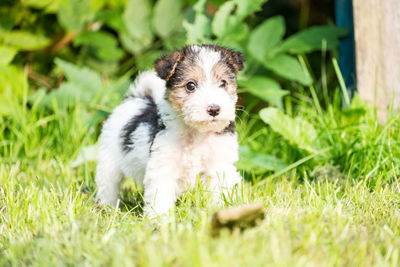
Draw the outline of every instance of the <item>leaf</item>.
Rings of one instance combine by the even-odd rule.
[[[53,0],[47,7],[46,5],[45,12],[45,13],[52,14],[56,14],[58,11],[61,4],[61,1],[63,0]]]
[[[363,108],[351,108],[343,110],[340,113],[341,125],[345,126],[348,125],[355,125],[359,123],[361,119],[363,119],[366,114],[367,114],[367,110]]]
[[[240,160],[236,164],[237,167],[246,171],[247,172],[252,172],[259,173],[267,171],[277,171],[285,168],[286,164],[282,160],[277,158],[273,156],[268,155],[255,151],[250,150],[249,146],[240,146],[239,151],[240,156]]]
[[[123,14],[123,21],[129,35],[132,39],[137,41],[141,46],[146,46],[152,43],[153,37],[150,20],[151,12],[151,6],[148,0],[128,0],[126,7]]]
[[[55,100],[59,108],[64,108],[76,105],[76,103],[80,102],[86,105],[91,104],[96,95],[103,89],[101,78],[97,73],[85,67],[81,68],[70,63],[57,58],[55,61],[56,65],[62,69],[67,77],[68,81],[63,83],[58,89],[51,92],[43,97],[39,105],[40,107],[52,108],[52,102]]]
[[[83,92],[89,92],[93,93],[102,90],[103,87],[101,78],[99,74],[85,67],[81,68],[74,65],[58,58],[55,61],[56,65],[62,69],[65,73],[65,74],[68,79],[68,81],[73,83],[80,87]]]
[[[20,1],[23,6],[30,7],[37,9],[41,9],[44,10],[44,14],[47,14],[51,13],[52,14],[57,13],[57,12],[59,8],[60,4],[63,0],[20,0]]]
[[[38,9],[42,9],[46,7],[51,4],[54,0],[20,0],[20,1],[23,6],[32,7]]]
[[[237,16],[243,19],[253,12],[260,11],[262,7],[262,5],[268,0],[234,0],[234,1],[237,5],[237,10],[236,12]]]
[[[197,14],[196,17],[195,23],[191,24],[186,21],[183,22],[183,27],[186,29],[187,33],[187,37],[188,43],[197,43],[206,41],[208,35],[210,24],[210,22],[208,18],[203,14]]]
[[[139,43],[141,42],[130,37],[128,33],[123,31],[119,33],[119,37],[122,45],[126,50],[135,55],[140,53],[144,48],[143,44]]]
[[[228,28],[232,26],[232,18],[234,18],[231,14],[235,7],[235,3],[232,1],[227,1],[218,9],[214,16],[212,23],[212,29],[213,33],[217,36],[223,36],[226,32]]]
[[[173,38],[168,38],[164,40],[163,41],[163,45],[166,51],[163,51],[159,50],[159,52],[161,52],[166,53],[174,50],[178,47],[183,47],[186,43],[186,32],[182,30],[174,34]]]
[[[181,1],[171,0],[158,0],[154,7],[154,12],[152,20],[152,24],[154,29],[157,34],[163,38],[167,37],[175,30],[179,23],[181,19],[180,15],[182,4],[181,6]]]
[[[192,44],[202,42],[207,42],[210,34],[210,28],[211,26],[209,18],[204,14],[205,10],[205,6],[206,0],[200,0],[194,5],[193,10],[195,11],[195,15],[194,22],[190,23],[187,19],[183,21],[183,27],[185,28],[187,36],[187,42]]]
[[[107,32],[98,31],[96,32],[92,31],[88,31],[79,35],[74,38],[74,44],[79,45],[84,44],[95,49],[96,54],[98,58],[108,61],[117,61],[122,57],[124,52],[118,47],[118,42],[115,37],[111,34]]]
[[[244,49],[242,45],[242,41],[246,41],[248,37],[249,31],[250,31],[248,25],[244,23],[240,23],[235,25],[235,27],[229,29],[230,32],[216,39],[216,42],[220,44],[236,50],[243,51]]]
[[[303,53],[308,53],[313,51],[322,49],[323,40],[327,41],[326,42],[326,49],[331,49],[337,46],[339,42],[339,37],[345,36],[347,31],[345,29],[333,26],[315,26],[302,31],[295,34],[286,39],[282,44],[279,49],[280,52],[286,51],[290,53],[296,54]]]
[[[245,89],[245,91],[260,98],[261,99],[276,106],[281,109],[283,109],[282,101],[282,97],[290,93],[286,90],[282,90],[280,84],[272,79],[267,77],[260,76],[256,76],[246,80],[239,80],[239,85]]]
[[[65,28],[70,31],[78,31],[82,29],[94,16],[95,12],[91,8],[90,1],[72,0],[62,0],[57,12],[57,16],[60,24]]]
[[[276,45],[280,42],[285,32],[285,27],[284,20],[282,16],[278,16],[270,18],[261,24],[255,29],[251,33],[249,38],[248,49],[250,54],[255,58],[261,62],[265,61],[269,57],[271,56],[271,52]]]
[[[295,58],[286,54],[279,54],[263,62],[263,66],[281,76],[282,77],[298,82],[304,85],[309,85],[312,83],[312,79],[310,75],[307,70],[302,67],[299,61]]]
[[[0,66],[5,66],[9,64],[13,59],[16,53],[17,53],[17,49],[11,47],[5,46],[1,46],[0,44]]]
[[[104,118],[105,112],[112,111],[107,109],[114,104],[112,103],[120,102],[122,94],[127,91],[130,84],[131,83],[129,78],[124,76],[116,81],[108,81],[106,88],[103,83],[99,74],[92,70],[86,67],[79,67],[60,59],[55,60],[57,66],[63,70],[67,78],[67,81],[62,83],[60,87],[56,90],[51,91],[49,94],[42,95],[43,93],[38,91],[30,100],[31,103],[41,98],[41,102],[37,105],[40,107],[53,108],[54,101],[58,107],[63,108],[70,107],[80,103],[87,107],[88,111],[95,109],[97,110],[95,112],[87,113],[85,123],[92,125],[98,123],[100,119]]]
[[[232,43],[246,39],[248,37],[249,29],[248,25],[242,22],[248,14],[246,15],[240,13],[240,9],[244,12],[244,9],[249,8],[247,1],[229,1],[222,4],[215,14],[212,23],[212,30],[214,34],[218,37],[218,43],[224,44],[232,46]]]
[[[138,67],[138,69],[142,69],[144,70],[153,68],[153,63],[154,63],[156,59],[160,58],[163,54],[166,54],[166,52],[162,53],[164,52],[157,50],[153,51],[151,51],[140,55],[140,56],[136,58],[136,63]]]
[[[118,32],[123,31],[125,26],[123,22],[122,16],[122,12],[118,10],[110,9],[106,9],[108,10],[101,10],[96,13],[95,20],[97,20],[104,23],[111,28]]]
[[[312,153],[318,152],[317,132],[311,124],[305,120],[299,117],[293,119],[283,113],[279,110],[272,107],[262,109],[259,113],[262,120],[266,123],[275,131],[281,135],[290,142],[300,148]]]
[[[20,0],[20,1],[23,6],[30,7],[37,9],[43,9],[44,11],[44,13],[56,13],[58,10],[60,5],[63,0]],[[94,1],[99,1],[97,0],[96,0]],[[93,1],[95,0],[91,0]]]
[[[102,9],[106,4],[109,4],[107,3],[111,1],[105,0],[86,0],[90,2],[91,10],[95,12],[97,12],[97,11]]]
[[[53,106],[53,101],[55,100],[58,108],[62,108],[62,109],[76,105],[76,103],[81,102],[85,104],[90,104],[90,98],[88,102],[87,99],[82,99],[83,92],[80,87],[72,83],[64,82],[57,90],[53,90],[48,95],[44,95],[38,106],[43,108],[44,107],[51,109]],[[34,100],[36,96],[34,96],[32,100]]]
[[[14,30],[16,31],[5,32],[1,32],[0,30],[0,40],[2,40],[4,44],[6,44],[14,47],[19,49],[20,50],[36,50],[41,49],[49,45],[50,41],[47,37],[41,35],[35,34],[26,31]]]

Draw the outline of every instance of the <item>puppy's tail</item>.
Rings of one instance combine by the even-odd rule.
[[[140,73],[136,79],[132,85],[131,83],[129,90],[128,95],[132,95],[134,97],[138,97],[142,98],[145,97],[149,97],[153,98],[156,102],[161,99],[162,99],[165,93],[166,88],[165,81],[158,77],[158,76],[154,70],[150,70],[152,71],[147,71]]]

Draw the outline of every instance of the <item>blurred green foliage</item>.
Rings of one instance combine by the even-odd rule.
[[[242,80],[256,79],[256,83],[249,80],[246,84],[247,91],[275,105],[279,103],[275,97],[263,96],[254,92],[253,84],[262,85],[262,90],[273,90],[278,96],[283,95],[278,84],[270,81],[280,79],[297,82],[303,85],[310,85],[313,81],[308,69],[303,66],[296,57],[301,54],[323,49],[323,42],[326,50],[337,46],[339,36],[346,34],[343,30],[333,26],[321,26],[310,28],[284,39],[285,31],[285,22],[281,16],[269,18],[256,25],[254,18],[266,0],[199,1],[195,3],[189,0],[160,0],[156,1],[144,0],[116,0],[112,1],[96,0],[85,1],[75,0],[21,0],[3,2],[0,6],[0,63],[4,66],[11,62],[17,65],[30,65],[31,69],[49,78],[57,76],[57,69],[54,64],[56,56],[80,66],[86,66],[106,77],[122,76],[128,72],[151,68],[153,61],[161,55],[186,44],[201,43],[216,43],[238,49],[245,54],[247,61],[247,71],[241,76]],[[50,82],[49,87],[60,86]],[[248,74],[261,73],[260,77]]]
[[[286,36],[285,20],[280,16],[260,19],[257,14],[268,0],[195,1],[191,0],[114,0],[110,1],[100,0],[3,0],[0,5],[0,117],[13,113],[12,103],[16,101],[47,113],[83,105],[82,116],[87,126],[97,126],[120,100],[137,72],[151,68],[154,60],[164,54],[188,44],[201,43],[215,43],[242,51],[246,60],[245,70],[238,76],[239,91],[247,107],[245,111],[257,117],[261,107],[272,106],[260,112],[262,120],[278,133],[302,150],[308,153],[315,153],[320,150],[315,141],[317,132],[309,122],[291,118],[288,104],[290,94],[304,94],[304,88],[313,88],[317,82],[321,86],[321,81],[316,81],[306,54],[321,50],[324,54],[337,46],[339,38],[347,33],[333,25],[313,26],[290,36]],[[240,163],[243,169],[264,171],[279,170],[286,166],[281,160],[243,146],[240,153],[247,159]]]

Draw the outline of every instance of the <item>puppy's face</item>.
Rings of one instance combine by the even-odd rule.
[[[156,71],[161,78],[166,80],[167,84],[167,99],[171,105],[183,119],[186,124],[195,129],[202,132],[220,132],[235,119],[235,105],[237,100],[236,85],[236,73],[243,69],[243,59],[240,53],[221,47],[212,45],[186,46],[180,51],[176,51],[156,61],[154,65]]]

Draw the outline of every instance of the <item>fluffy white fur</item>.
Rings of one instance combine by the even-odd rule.
[[[101,204],[116,207],[120,182],[123,177],[133,178],[137,182],[144,185],[145,214],[151,216],[166,214],[183,192],[194,187],[198,176],[203,184],[209,187],[216,201],[220,201],[222,193],[231,192],[234,186],[240,183],[242,179],[233,164],[238,160],[238,146],[236,133],[230,134],[219,134],[214,132],[222,130],[235,118],[235,107],[236,99],[231,99],[224,90],[207,80],[193,97],[192,103],[188,103],[187,110],[183,110],[183,116],[179,116],[165,99],[166,85],[165,81],[159,78],[154,70],[141,73],[130,89],[134,97],[127,98],[124,102],[115,109],[104,125],[100,139],[100,145],[96,179],[98,190],[96,198]],[[145,124],[140,124],[130,137],[135,142],[128,154],[121,148],[121,132],[130,119],[139,114],[148,104],[145,96],[152,96],[166,129],[159,132],[151,143],[149,132],[150,128]],[[200,57],[204,62],[200,63],[208,77],[213,65],[220,59],[216,52],[200,51],[204,54]],[[220,120],[213,122],[205,110],[208,104],[217,104],[221,106]],[[196,124],[195,128],[190,125],[191,122]]]

